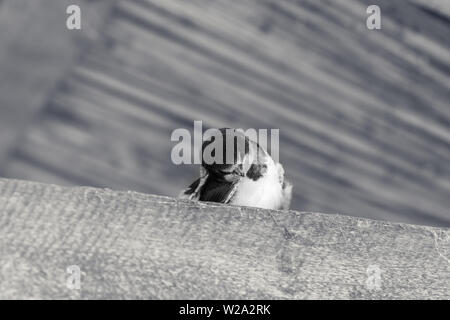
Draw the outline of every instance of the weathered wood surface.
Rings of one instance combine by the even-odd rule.
[[[18,298],[131,299],[237,299],[242,298],[279,299],[450,299],[450,230],[446,229],[384,222],[346,216],[288,211],[271,211],[192,202],[180,202],[172,198],[82,187],[72,188],[13,180],[0,180],[0,299]],[[67,266],[78,265],[82,273],[80,290],[66,288]],[[380,268],[380,287],[370,287],[370,268]]]
[[[130,0],[117,3],[95,46],[86,51],[48,101],[43,111],[24,135],[0,172],[3,176],[65,184],[77,184],[134,190],[174,196],[197,175],[197,168],[177,167],[170,162],[170,134],[176,127],[192,128],[192,120],[203,120],[206,127],[280,128],[280,157],[294,186],[293,208],[330,213],[339,212],[373,218],[450,227],[450,52],[449,48],[450,22],[447,1],[333,0],[282,1]],[[366,7],[371,4],[379,4],[382,11],[382,30],[370,31],[366,28]]]

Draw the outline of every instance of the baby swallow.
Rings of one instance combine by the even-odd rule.
[[[240,206],[247,206],[271,209],[289,209],[292,192],[292,185],[284,179],[284,169],[280,163],[275,163],[269,154],[256,142],[250,139],[240,130],[223,128],[218,130],[222,139],[223,152],[218,158],[224,161],[205,161],[205,152],[215,141],[215,136],[205,141],[202,146],[202,164],[200,168],[200,178],[195,181],[185,190],[181,193],[179,197],[193,200],[217,202]],[[214,151],[211,155],[217,159]],[[231,149],[230,142],[234,142]]]

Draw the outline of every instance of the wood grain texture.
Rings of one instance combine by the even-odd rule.
[[[450,52],[449,48],[450,22],[442,1],[332,0],[281,1],[255,0],[237,1],[128,0],[117,2],[95,46],[87,50],[50,97],[43,110],[10,155],[2,172],[9,177],[72,185],[87,185],[175,196],[197,176],[198,168],[174,165],[170,159],[172,131],[177,128],[192,128],[193,120],[203,120],[205,127],[280,128],[280,158],[294,187],[293,208],[305,211],[336,212],[377,219],[450,227]],[[377,3],[382,9],[382,30],[370,31],[366,28],[366,7]]]
[[[289,211],[271,211],[177,200],[172,198],[126,192],[81,187],[71,188],[30,182],[2,179],[0,185],[0,299],[43,299],[262,299],[450,299],[450,229],[390,223],[338,215]],[[80,291],[66,288],[67,266],[78,265],[82,273]],[[368,288],[368,271],[375,266],[381,270],[379,290]]]

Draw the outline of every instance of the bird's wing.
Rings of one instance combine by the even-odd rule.
[[[285,179],[285,172],[283,166],[279,163],[276,164],[276,165],[278,173],[279,181],[282,187],[282,201],[280,209],[284,210],[288,210],[290,206],[290,204],[292,197],[292,191],[293,187],[291,183]]]
[[[205,178],[200,178],[194,181],[189,187],[184,190],[179,194],[179,198],[184,199],[205,201],[225,203],[228,203],[236,190],[237,186],[237,183],[232,183],[228,182],[220,181],[207,175]]]
[[[228,203],[236,190],[237,186],[237,182],[231,182],[219,181],[211,176],[209,176],[201,190],[199,201],[207,201],[224,203]]]
[[[184,199],[197,200],[201,199],[200,198],[201,191],[204,185],[207,180],[209,175],[205,169],[201,167],[200,170],[200,178],[196,180],[187,188],[180,193],[178,197]]]
[[[279,208],[283,210],[287,210],[289,209],[292,197],[292,191],[293,187],[291,183],[286,180],[284,180],[282,187],[282,199],[281,208]]]
[[[198,200],[199,196],[198,192],[196,192],[196,191],[199,186],[201,178],[195,180],[189,187],[185,189],[180,193],[178,197],[183,199]]]

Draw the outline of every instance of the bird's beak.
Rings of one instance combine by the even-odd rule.
[[[238,168],[234,170],[234,174],[239,175],[237,176],[244,177],[245,175],[243,171],[242,173],[242,170]]]

